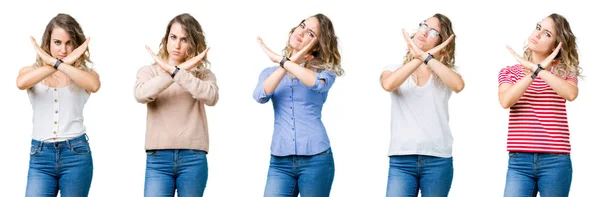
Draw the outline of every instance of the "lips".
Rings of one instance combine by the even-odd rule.
[[[65,55],[58,55],[57,58],[59,59],[63,59],[67,56]]]
[[[301,44],[302,40],[300,36],[296,36],[296,41],[300,42]]]
[[[530,41],[534,44],[538,44],[537,40],[533,39],[530,39]]]
[[[171,51],[171,54],[177,56],[179,56],[181,53],[177,51]]]

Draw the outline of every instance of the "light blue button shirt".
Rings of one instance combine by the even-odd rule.
[[[324,126],[321,120],[321,112],[329,91],[335,81],[336,77],[332,72],[324,71],[316,73],[316,80],[314,86],[306,86],[296,78],[292,80],[288,74],[281,80],[274,92],[270,94],[266,94],[264,90],[264,80],[276,70],[280,66],[276,66],[264,69],[260,75],[258,83],[254,92],[254,99],[258,102],[262,104],[272,100],[274,111],[274,129],[271,146],[271,154],[277,156],[300,155],[315,155],[324,151],[330,148],[330,143]]]

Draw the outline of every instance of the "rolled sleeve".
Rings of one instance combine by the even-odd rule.
[[[315,84],[312,86],[312,90],[316,91],[320,93],[329,91],[335,81],[336,77],[332,72],[328,71],[323,71],[316,74]],[[324,82],[320,80],[324,80],[326,82]]]
[[[259,77],[258,83],[254,91],[253,97],[257,102],[262,104],[266,103],[270,100],[273,95],[273,93],[267,94],[266,93],[264,89],[264,82],[267,77],[271,75],[276,68],[270,67],[272,68],[267,68],[262,71]]]

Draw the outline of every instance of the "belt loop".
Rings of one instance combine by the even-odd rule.
[[[89,135],[88,137],[87,133],[82,134],[85,136],[85,140],[88,141],[89,141]]]
[[[66,141],[65,139],[66,145],[67,143],[68,148],[72,148],[70,141],[72,140],[68,139]]]

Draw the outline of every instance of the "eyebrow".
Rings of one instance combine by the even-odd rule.
[[[553,33],[551,31],[545,28],[539,23],[537,25],[546,32],[550,34],[552,37]]]
[[[309,31],[316,36],[316,35],[315,31],[307,27],[306,22],[305,24],[304,19],[301,23],[301,25],[303,25],[307,28],[308,28]]]
[[[183,39],[186,39],[188,37],[184,36],[178,36],[172,33],[169,34],[176,37],[179,37]]]

